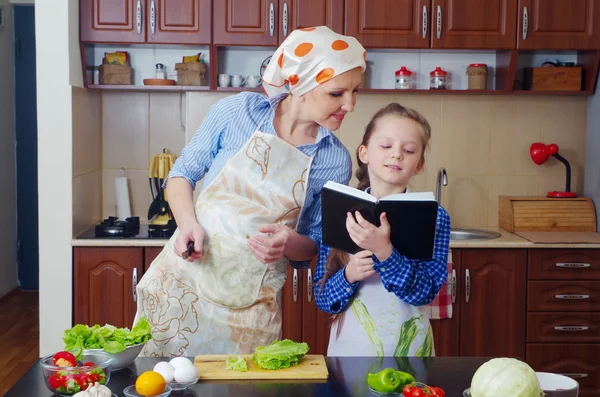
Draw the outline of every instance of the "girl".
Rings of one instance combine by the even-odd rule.
[[[317,306],[323,311],[334,314],[327,356],[351,355],[356,356],[434,356],[434,350],[428,312],[423,307],[434,299],[447,277],[447,261],[450,233],[450,218],[446,211],[439,205],[437,219],[434,255],[429,261],[410,260],[395,250],[390,241],[391,227],[384,214],[381,215],[381,226],[377,227],[367,221],[358,212],[347,215],[346,226],[353,241],[363,249],[353,256],[321,244],[314,285]],[[411,177],[422,170],[425,160],[424,154],[430,138],[431,128],[426,119],[414,110],[392,103],[375,114],[367,126],[361,144],[356,151],[359,168],[356,173],[359,188],[378,198],[392,194],[405,193]],[[398,224],[393,227],[411,227]]]

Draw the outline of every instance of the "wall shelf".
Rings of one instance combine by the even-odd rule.
[[[87,88],[92,90],[111,91],[123,91],[146,92],[177,92],[200,91],[210,91],[210,86],[180,86],[176,85],[170,86],[162,86],[140,85],[88,85]]]

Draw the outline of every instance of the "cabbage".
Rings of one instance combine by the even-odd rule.
[[[475,373],[471,382],[470,393],[472,397],[538,397],[543,396],[543,392],[541,388],[535,372],[529,365],[519,360],[512,358],[495,358],[488,361],[479,367]]]

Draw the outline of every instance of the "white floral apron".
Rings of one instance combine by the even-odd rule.
[[[137,285],[138,302],[135,322],[141,316],[146,316],[152,328],[152,338],[141,353],[145,356],[194,356],[200,354],[251,354],[255,348],[281,338],[281,291],[287,275],[287,259],[265,265],[256,258],[247,246],[247,240],[257,234],[260,225],[278,223],[295,229],[305,198],[305,189],[312,158],[278,137],[260,132],[260,124],[249,141],[230,159],[212,182],[199,196],[195,204],[196,218],[205,231],[202,259],[188,263],[174,252],[173,245],[178,234],[177,230]]]
[[[408,304],[401,300],[394,294],[386,290],[378,274],[374,275],[359,283],[356,294],[344,312],[332,326],[328,348],[328,356],[434,356],[433,336],[429,321],[429,311],[425,306],[419,307]]]

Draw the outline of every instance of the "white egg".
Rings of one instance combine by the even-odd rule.
[[[190,360],[184,357],[176,357],[172,359],[171,359],[169,363],[176,369],[186,366],[195,368]]]
[[[163,361],[158,363],[154,366],[154,371],[159,373],[164,377],[165,381],[165,382],[169,383],[173,381],[174,379],[174,375],[175,369],[169,362]]]
[[[182,366],[175,369],[174,376],[175,381],[181,383],[185,383],[193,381],[197,376],[198,378],[198,373],[197,369],[193,366]]]

